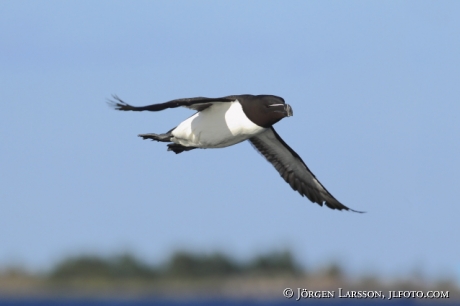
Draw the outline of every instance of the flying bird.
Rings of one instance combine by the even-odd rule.
[[[223,148],[248,140],[258,152],[264,156],[275,168],[287,183],[302,196],[306,196],[311,202],[326,206],[332,209],[357,211],[349,208],[338,201],[319,181],[295,151],[287,145],[272,126],[282,119],[294,115],[291,106],[285,103],[283,98],[272,95],[235,95],[216,98],[201,97],[177,99],[162,103],[139,107],[129,105],[115,95],[107,102],[118,111],[161,111],[169,108],[186,107],[197,112],[164,134],[147,133],[138,135],[144,139],[149,139],[161,142],[167,142],[168,151],[172,151],[177,154],[199,148]]]

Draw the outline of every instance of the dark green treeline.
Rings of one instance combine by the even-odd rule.
[[[274,252],[258,256],[246,262],[236,261],[221,253],[205,254],[195,254],[187,252],[177,252],[163,264],[157,266],[148,264],[129,254],[111,257],[89,256],[82,256],[66,259],[56,265],[48,275],[50,279],[57,280],[91,278],[114,279],[137,279],[184,278],[226,277],[240,275],[297,275],[305,273],[295,261],[291,253],[287,251]]]

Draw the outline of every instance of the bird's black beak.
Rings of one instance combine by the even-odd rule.
[[[273,111],[278,112],[283,114],[287,117],[292,116],[293,114],[291,106],[287,104],[273,104],[268,106],[274,109]]]
[[[285,104],[285,111],[287,115],[287,117],[292,116],[293,116],[293,112],[291,106],[289,104]]]

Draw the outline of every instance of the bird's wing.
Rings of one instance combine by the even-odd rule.
[[[112,107],[118,110],[127,111],[160,111],[169,108],[186,107],[193,110],[201,111],[212,105],[213,103],[222,102],[233,102],[237,98],[230,96],[218,98],[211,98],[201,97],[189,98],[177,99],[162,103],[139,107],[132,106],[128,104],[115,95],[113,95],[113,100],[108,100],[108,104]]]
[[[334,198],[316,178],[314,174],[309,169],[298,154],[286,144],[276,132],[272,126],[260,134],[249,139],[254,148],[259,152],[273,165],[283,178],[294,190],[299,192],[301,196],[306,196],[309,200],[322,206],[324,204],[331,209],[356,211],[347,207]]]

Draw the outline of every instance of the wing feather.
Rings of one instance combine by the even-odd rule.
[[[297,153],[288,146],[275,131],[273,126],[260,134],[249,139],[254,148],[259,152],[271,163],[283,178],[291,187],[294,190],[299,192],[302,196],[306,196],[309,200],[322,206],[323,204],[332,209],[343,210],[349,210],[359,212],[349,208],[341,203],[336,199],[327,190],[317,179],[313,173],[309,169]]]
[[[233,102],[236,98],[232,96],[223,97],[219,98],[211,98],[201,97],[189,98],[177,99],[162,103],[139,107],[133,106],[125,102],[117,96],[113,94],[113,100],[108,100],[108,104],[117,110],[126,111],[161,111],[170,108],[185,107],[197,111],[201,111],[212,105],[213,103],[222,102]]]

